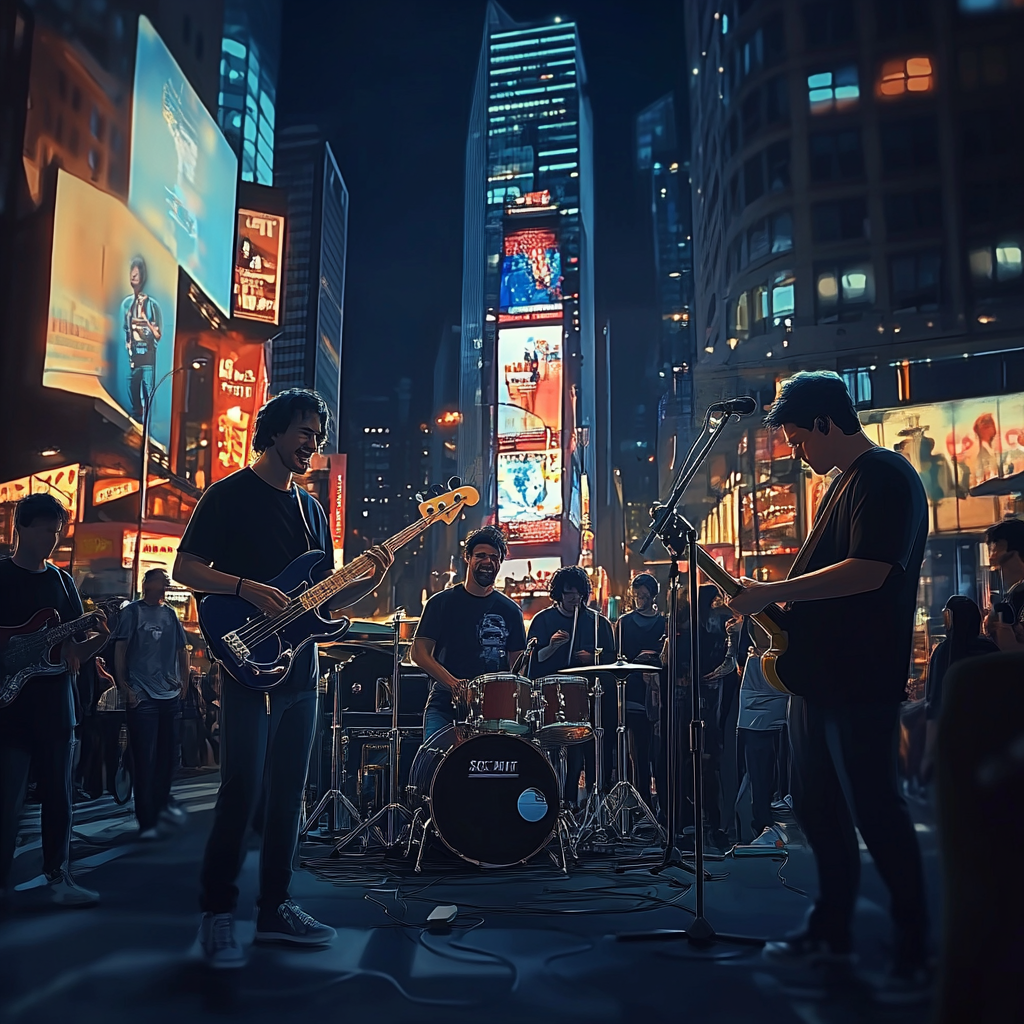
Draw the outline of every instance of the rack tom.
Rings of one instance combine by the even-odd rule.
[[[538,725],[535,737],[542,746],[557,746],[578,744],[592,739],[593,735],[589,682],[586,678],[568,675],[552,675],[538,679],[535,684],[540,695],[541,706],[537,717]]]
[[[530,733],[531,683],[529,679],[510,673],[492,673],[479,676],[467,683],[468,697],[468,711],[465,724],[474,732],[505,733],[524,735]]]

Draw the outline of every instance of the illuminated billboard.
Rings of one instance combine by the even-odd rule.
[[[280,322],[281,280],[284,239],[284,217],[239,208],[237,224],[237,247],[235,255],[233,293],[233,316],[276,325]]]
[[[558,449],[548,451],[499,453],[497,459],[498,517],[511,543],[544,543],[557,542],[560,538],[560,519],[562,512],[562,452]]]
[[[237,159],[227,141],[148,19],[140,15],[133,96],[129,206],[164,245],[225,315],[229,315],[232,280]]]
[[[47,334],[43,373],[43,385],[98,399],[124,412],[141,425],[144,399],[173,364],[178,269],[173,257],[121,202],[63,171],[58,171]],[[165,385],[156,392],[150,419],[151,439],[165,448],[169,445],[171,413],[171,385]]]
[[[561,258],[555,231],[547,228],[526,228],[510,232],[505,236],[499,300],[500,311],[509,315],[561,310],[562,284]]]
[[[262,344],[240,342],[236,336],[219,339],[213,403],[213,419],[215,446],[211,469],[211,482],[215,482],[248,465],[256,414],[267,398],[268,378],[265,361],[265,350]]]
[[[498,335],[498,427],[499,449],[520,451],[559,448],[561,443],[563,389],[562,356],[562,328],[559,324],[533,327],[513,327],[500,329]]]

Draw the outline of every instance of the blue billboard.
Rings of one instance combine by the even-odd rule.
[[[237,170],[237,157],[149,20],[140,15],[133,97],[129,207],[163,244],[225,315],[229,315],[232,286]]]

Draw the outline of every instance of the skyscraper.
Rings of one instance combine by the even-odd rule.
[[[494,0],[488,4],[471,112],[466,157],[463,305],[461,331],[459,474],[482,491],[479,516],[496,518],[510,536],[514,557],[552,557],[574,562],[579,557],[581,476],[594,473],[587,446],[595,420],[595,324],[594,319],[592,122],[577,26],[557,18],[532,24],[514,22]]]
[[[273,186],[277,78],[280,60],[281,0],[225,0],[218,112],[218,123],[240,159],[241,180]]]
[[[308,125],[286,128],[277,135],[275,181],[288,192],[287,265],[285,288],[285,312],[282,334],[273,342],[271,384],[273,393],[292,387],[314,387],[327,401],[332,413],[332,424],[327,444],[328,451],[337,451],[341,385],[341,357],[348,215],[348,192],[330,146],[316,127]]]

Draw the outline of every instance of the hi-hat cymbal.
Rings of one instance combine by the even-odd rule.
[[[577,675],[594,675],[604,672],[614,674],[638,672],[658,672],[663,671],[663,666],[631,663],[624,661],[617,661],[612,663],[574,667],[559,670],[556,674]]]

